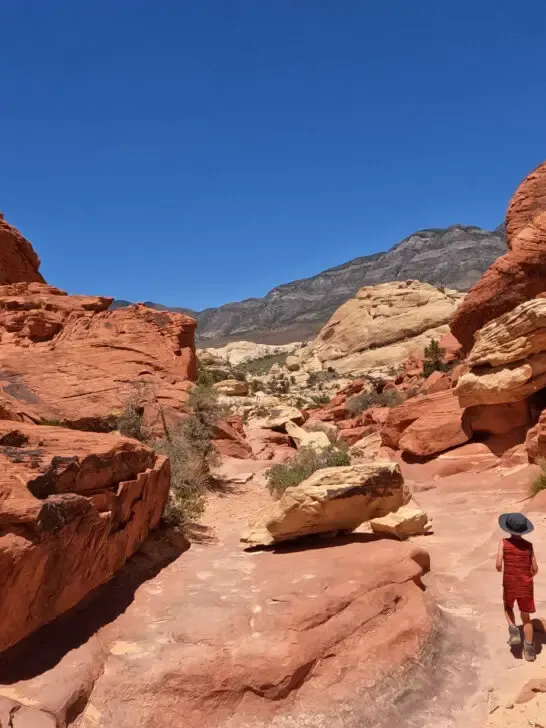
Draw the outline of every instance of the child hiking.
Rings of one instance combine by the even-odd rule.
[[[530,615],[535,612],[533,577],[539,572],[532,544],[522,537],[533,531],[534,526],[522,513],[507,513],[499,516],[499,526],[511,536],[500,540],[498,549],[496,567],[499,572],[503,570],[503,594],[504,608],[509,630],[509,646],[516,646],[521,644],[521,638],[519,628],[515,625],[514,604],[517,602],[523,624],[524,640],[523,651],[525,659],[529,661],[535,660],[535,656],[533,636],[533,626]]]

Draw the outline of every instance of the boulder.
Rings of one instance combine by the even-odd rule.
[[[279,404],[281,405],[276,406],[263,421],[264,427],[271,429],[277,429],[282,431],[286,431],[286,425],[288,422],[292,422],[298,425],[302,425],[306,418],[300,410],[292,406]]]
[[[395,461],[395,454],[393,450],[382,445],[380,433],[376,431],[368,434],[353,444],[349,449],[352,462],[359,461],[379,460],[384,461]]]
[[[230,397],[245,397],[249,391],[249,387],[247,382],[233,379],[227,379],[213,384],[213,389],[222,395]]]
[[[223,362],[232,366],[236,366],[267,357],[276,356],[282,357],[283,355],[290,354],[301,347],[301,343],[297,342],[282,345],[260,344],[248,341],[235,341],[221,347],[211,347],[199,350],[198,354],[201,362]]]
[[[546,163],[542,163],[523,180],[511,200],[506,215],[506,230],[509,252],[497,260],[471,289],[452,317],[450,323],[452,333],[461,343],[465,352],[471,351],[476,333],[488,323],[498,318],[523,303],[546,291]]]
[[[363,287],[357,294],[338,309],[308,347],[308,354],[316,356],[324,363],[341,373],[354,373],[363,372],[375,367],[397,365],[417,349],[421,351],[434,339],[439,339],[450,331],[447,322],[464,295],[456,291],[441,290],[431,285],[414,281],[402,282],[398,281]]]
[[[21,282],[36,282],[43,283],[44,279],[39,272],[40,261],[31,244],[20,234],[18,230],[7,223],[0,213],[0,285]]]
[[[214,423],[214,432],[213,445],[218,454],[228,457],[240,459],[253,459],[253,454],[252,449],[245,437],[240,431],[237,421],[231,423],[220,419]]]
[[[330,441],[333,442],[338,439],[338,428],[333,423],[312,418],[310,418],[303,424],[303,429],[309,432],[316,432],[318,431],[326,433]]]
[[[241,540],[249,546],[266,546],[315,534],[336,531],[352,531],[365,521],[384,515],[402,506],[406,497],[402,475],[397,464],[389,462],[377,462],[338,467],[332,467],[319,470],[298,486],[287,488],[280,500],[273,503],[268,511],[260,513],[250,524]]]
[[[451,388],[451,381],[449,375],[443,372],[435,371],[424,381],[419,390],[419,394],[432,394],[438,392],[445,391]]]
[[[292,447],[289,435],[273,430],[256,427],[249,427],[246,431],[246,439],[255,458],[262,460],[282,461],[288,457],[293,457],[297,451]]]
[[[3,606],[0,627],[0,652],[75,605],[89,592],[110,578],[139,547],[161,518],[170,483],[170,462],[139,442],[111,434],[92,433],[4,420],[0,422],[0,573],[3,586]]]
[[[395,512],[382,517],[371,519],[370,525],[374,533],[383,534],[394,536],[402,540],[412,536],[422,535],[427,533],[431,530],[432,526],[426,513],[419,509],[407,507],[402,507]]]
[[[147,424],[162,432],[162,418],[158,403],[169,425],[181,416],[197,373],[194,345],[195,321],[184,314],[159,312],[141,305],[110,311],[111,298],[73,296],[41,283],[19,283],[0,287],[0,335],[2,362],[0,385],[4,392],[25,406],[30,405],[44,420],[57,421],[78,429],[103,431],[115,429],[119,415],[129,400],[139,397]]]
[[[329,448],[331,444],[327,434],[321,431],[309,432],[295,424],[294,422],[288,421],[285,426],[287,435],[295,441],[298,449],[307,448],[311,449],[319,453]]]
[[[381,430],[382,445],[395,450],[399,449],[411,455],[419,457],[429,457],[466,442],[473,436],[469,426],[463,419],[463,411],[452,389],[430,395],[411,398],[391,410]]]
[[[285,364],[286,368],[291,372],[298,371],[301,365],[299,358],[293,355],[289,355],[286,359]]]
[[[528,427],[531,423],[531,415],[528,401],[525,400],[507,404],[469,407],[465,412],[465,418],[474,434],[485,434],[500,435],[505,434],[515,429],[523,427]]]

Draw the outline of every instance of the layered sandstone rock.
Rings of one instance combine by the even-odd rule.
[[[45,282],[39,271],[40,260],[29,242],[13,227],[6,222],[0,212],[0,285],[19,282]]]
[[[538,298],[520,304],[513,310],[491,322],[476,333],[474,345],[467,358],[468,371],[459,378],[456,388],[456,392],[463,406],[488,405],[509,403],[521,401],[546,386],[546,298]]]
[[[425,396],[419,396],[408,400],[390,411],[386,421],[381,430],[382,445],[396,450],[398,449],[411,455],[419,457],[429,457],[467,442],[472,436],[471,429],[463,417],[464,412],[452,390]]]
[[[0,573],[3,585],[0,614],[0,652],[75,605],[90,591],[111,577],[140,546],[150,530],[159,524],[170,484],[170,462],[140,443],[111,434],[100,434],[0,420]]]
[[[546,290],[546,162],[540,165],[523,180],[511,200],[506,217],[506,229],[509,252],[498,259],[471,289],[452,317],[450,324],[452,332],[468,352],[472,348],[476,333],[487,324]]]
[[[317,471],[301,484],[287,489],[279,501],[272,504],[270,510],[262,513],[250,523],[247,531],[241,540],[250,546],[265,546],[314,534],[336,531],[352,531],[365,521],[377,516],[382,516],[402,506],[406,497],[401,473],[398,465],[390,462],[361,463],[350,466],[325,468]]]
[[[4,392],[19,402],[31,406],[45,419],[58,421],[80,429],[107,430],[115,428],[117,417],[129,399],[138,395],[142,400],[146,421],[152,426],[161,426],[158,409],[158,401],[169,421],[181,413],[196,374],[194,340],[195,321],[184,314],[160,313],[140,305],[114,311],[107,310],[112,298],[69,296],[62,291],[40,283],[0,285],[0,342],[2,357],[0,384]]]
[[[373,368],[399,364],[415,350],[422,351],[433,339],[438,339],[449,332],[447,321],[464,296],[459,292],[439,289],[433,286],[415,281],[386,283],[362,288],[355,296],[340,307],[306,350],[297,354],[303,358],[312,355],[341,373],[356,373]]]

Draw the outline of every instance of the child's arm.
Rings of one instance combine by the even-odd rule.
[[[534,551],[534,549],[533,548],[532,555],[532,560],[531,564],[532,574],[534,577],[538,572],[538,567]]]
[[[499,543],[496,562],[496,567],[497,571],[501,572],[502,570],[503,556],[503,540],[501,539]]]

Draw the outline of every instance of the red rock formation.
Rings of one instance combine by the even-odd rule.
[[[431,394],[447,390],[451,388],[451,379],[445,372],[435,371],[424,381],[419,390],[419,394]]]
[[[516,191],[509,205],[506,217],[506,228],[509,252],[497,260],[471,289],[452,317],[450,323],[452,333],[461,343],[466,353],[471,349],[475,333],[487,323],[546,290],[546,161],[525,178]]]
[[[40,260],[29,242],[13,227],[6,222],[0,212],[0,285],[23,281],[30,282],[45,282],[39,271]]]
[[[531,423],[531,415],[528,400],[523,400],[518,402],[496,405],[470,407],[465,410],[465,418],[473,433],[478,434],[486,434],[501,435],[522,427],[528,427]]]
[[[89,591],[110,578],[141,545],[149,532],[159,522],[167,496],[170,480],[169,461],[140,443],[111,434],[98,434],[3,420],[0,425],[0,577],[3,586],[0,613],[0,652],[78,603]]]
[[[214,431],[214,437],[213,444],[216,450],[221,455],[241,459],[252,459],[253,455],[252,450],[244,435],[239,432],[230,422],[220,420],[215,424]]]
[[[536,462],[546,457],[546,409],[541,414],[537,423],[533,428],[528,431],[525,443],[525,445],[528,456],[530,462]]]
[[[142,398],[146,423],[162,428],[156,403],[161,403],[168,423],[180,413],[196,375],[194,340],[195,320],[182,314],[158,312],[140,305],[109,312],[110,298],[71,296],[44,284],[20,284],[0,286],[0,341],[2,357],[1,389],[19,402],[30,405],[47,420],[57,420],[80,429],[107,430],[115,427],[117,416],[128,400],[137,395]]]
[[[472,436],[470,429],[463,419],[463,412],[452,390],[448,390],[426,396],[418,396],[408,400],[390,411],[389,415],[381,430],[381,439],[384,446],[405,452],[418,457],[429,457],[467,442]]]

